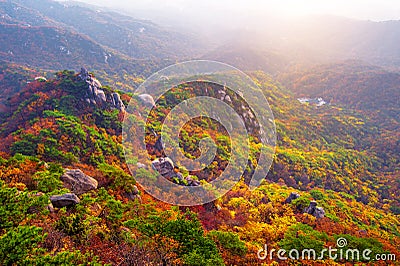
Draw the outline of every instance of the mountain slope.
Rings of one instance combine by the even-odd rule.
[[[102,47],[88,38],[84,36],[53,27],[27,27],[12,25],[0,24],[1,44],[0,54],[3,59],[21,64],[28,63],[33,66],[38,67],[51,69],[52,68],[73,68],[80,65],[90,64],[94,67],[111,69],[121,64],[127,65],[129,61],[125,60]]]
[[[44,73],[38,71],[17,65],[13,65],[0,61],[0,95],[3,95],[0,99],[0,122],[2,117],[7,111],[7,103],[8,99],[23,89],[29,81],[33,81],[35,77],[37,77]]]
[[[3,24],[0,23],[0,60],[27,66],[32,68],[48,70],[65,69],[79,69],[82,67],[89,67],[96,70],[102,74],[102,80],[115,85],[118,81],[119,89],[132,90],[141,80],[135,80],[134,77],[143,77],[149,75],[158,69],[171,63],[169,60],[158,61],[157,59],[151,60],[135,60],[109,48],[103,46],[86,36],[60,28],[44,26],[27,26]]]
[[[25,24],[35,19],[27,19],[25,13],[31,12],[31,18],[40,17],[35,20],[33,25],[37,25],[41,22],[48,26],[48,20],[54,21],[56,26],[72,29],[75,31],[88,36],[105,46],[115,49],[131,58],[140,59],[158,58],[159,59],[171,59],[184,58],[190,56],[199,48],[199,41],[180,33],[165,29],[148,21],[139,20],[113,12],[105,11],[100,8],[96,9],[80,6],[76,3],[67,2],[61,3],[49,0],[18,0],[0,4],[4,9],[13,10],[12,14],[7,14],[19,22]],[[17,6],[12,9],[10,5]]]
[[[265,74],[260,72],[252,74],[253,79],[261,85],[275,116],[278,135],[278,144],[277,153],[271,170],[267,178],[276,182],[282,182],[292,187],[305,190],[317,187],[345,192],[354,195],[357,200],[376,206],[381,206],[385,201],[394,206],[400,205],[396,195],[399,186],[396,182],[398,156],[395,135],[397,131],[385,130],[378,130],[364,113],[349,109],[332,106],[318,108],[301,104],[292,94],[281,87]],[[26,108],[18,105],[30,106],[34,103],[42,103],[35,91],[28,94],[22,90],[20,95],[12,96],[9,105],[13,114],[6,115],[8,123],[3,125],[3,131],[7,135],[17,128],[14,127],[28,122],[20,118],[32,117],[25,112]],[[74,102],[73,106],[79,106],[77,110],[85,110],[85,103]],[[36,90],[39,83],[28,84],[27,90]],[[71,107],[67,100],[63,101],[63,109],[70,110]],[[57,83],[52,86],[47,84],[47,89],[63,88]],[[24,135],[17,134],[13,136],[24,140]],[[46,104],[43,108],[54,106],[55,102]],[[221,169],[217,168],[211,170],[217,173]],[[61,97],[59,92],[52,93]],[[33,98],[24,100],[29,95]],[[39,145],[35,140],[32,145]],[[385,145],[389,142],[395,145]],[[221,161],[218,165],[224,165]]]
[[[243,42],[234,42],[221,46],[210,52],[209,52],[202,56],[202,59],[224,62],[245,71],[256,71],[260,70],[272,74],[283,71],[290,66],[290,60],[288,57],[277,51],[273,50],[262,49],[257,46],[254,46],[249,43]]]
[[[317,66],[313,68],[280,75],[279,78],[293,93],[298,98],[303,97],[314,98],[321,97],[333,106],[350,110],[360,114],[364,117],[363,122],[369,129],[359,136],[359,141],[363,142],[365,147],[369,149],[374,149],[377,155],[382,158],[383,168],[379,171],[395,171],[394,176],[398,175],[399,164],[400,144],[398,140],[400,137],[400,122],[399,118],[400,108],[399,102],[400,96],[400,74],[387,71],[381,68],[363,64],[352,61],[348,61],[342,63]],[[336,129],[335,133],[340,134]]]
[[[252,70],[253,66],[259,67],[260,61],[264,60],[264,69],[271,73],[278,72],[270,70],[277,62],[287,64],[283,69],[287,71],[287,67],[309,67],[318,64],[327,64],[339,62],[346,60],[360,60],[370,64],[383,67],[397,71],[400,67],[400,49],[397,44],[400,40],[400,21],[393,21],[377,22],[351,19],[326,15],[324,16],[308,16],[289,19],[264,18],[259,20],[253,26],[240,31],[223,31],[215,35],[214,39],[223,40],[220,49],[215,54],[240,68],[244,70]],[[250,56],[246,57],[246,49],[250,51]],[[232,53],[233,47],[237,50],[235,54]],[[236,49],[242,44],[242,49]],[[251,55],[255,53],[258,57]]]
[[[396,108],[399,108],[398,101],[400,94],[400,73],[390,72],[381,68],[353,61],[346,61],[346,62],[315,66],[309,69],[295,71],[283,74],[278,77],[284,85],[294,93],[298,97],[322,97],[332,104],[339,105],[341,104],[351,106],[356,109],[365,110],[393,110],[393,117],[395,117]]]
[[[7,252],[0,252],[0,264],[22,263],[41,264],[74,264],[94,262],[127,265],[135,263],[150,264],[197,265],[258,264],[257,251],[266,244],[278,248],[313,248],[319,250],[326,246],[334,247],[337,239],[344,236],[351,244],[351,248],[372,249],[374,254],[387,253],[398,255],[400,222],[393,204],[398,198],[398,190],[385,179],[378,179],[375,172],[370,172],[377,162],[368,151],[364,151],[350,143],[365,126],[358,124],[348,124],[349,114],[331,107],[321,110],[302,105],[269,77],[261,72],[252,74],[253,79],[260,84],[276,115],[279,138],[276,158],[271,173],[260,187],[251,193],[243,182],[238,184],[227,195],[213,203],[189,208],[176,208],[155,200],[144,192],[135,188],[134,176],[143,175],[152,178],[152,173],[145,169],[137,169],[131,177],[124,161],[121,142],[121,123],[123,113],[107,101],[104,105],[88,103],[85,95],[88,85],[80,75],[70,71],[62,71],[46,82],[33,82],[28,84],[15,96],[10,98],[5,123],[1,123],[0,146],[0,199],[8,204],[0,206],[1,215],[0,232],[1,248],[9,248],[13,244],[23,252],[17,256],[9,256]],[[48,205],[51,196],[72,192],[60,181],[65,169],[80,169],[97,180],[98,187],[79,196],[81,202],[66,208],[53,208]],[[302,212],[314,199],[325,211],[325,217],[318,218]],[[186,143],[192,143],[197,127],[185,127],[189,134],[183,139]],[[333,112],[342,119],[338,121],[318,120],[320,116]],[[303,261],[312,265],[328,264],[341,265],[342,261],[332,261],[325,258],[323,262]],[[288,204],[284,201],[293,192],[300,193],[300,197]],[[10,241],[24,239],[27,235],[34,244],[24,246],[22,241]],[[103,89],[107,99],[113,90],[105,86]],[[131,98],[127,95],[120,95],[124,104]],[[176,94],[176,101],[184,95]],[[337,135],[333,128],[340,129]]]

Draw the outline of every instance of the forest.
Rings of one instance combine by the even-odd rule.
[[[122,146],[122,126],[124,111],[118,109],[108,100],[101,105],[85,102],[87,84],[77,72],[65,70],[57,72],[47,80],[33,80],[37,73],[18,67],[9,65],[0,74],[0,78],[7,80],[8,88],[16,87],[18,91],[3,102],[6,111],[2,113],[0,131],[0,265],[261,265],[292,265],[290,261],[264,260],[257,259],[257,252],[267,244],[269,248],[321,250],[330,246],[335,247],[338,239],[345,238],[349,244],[342,249],[370,249],[373,257],[378,254],[393,254],[399,258],[400,237],[398,159],[395,146],[381,143],[376,136],[386,132],[378,131],[366,122],[368,113],[333,105],[317,107],[299,103],[292,92],[263,72],[250,72],[250,76],[260,87],[274,112],[278,140],[272,168],[260,187],[250,192],[245,176],[224,196],[207,204],[189,207],[169,205],[148,195],[135,180],[143,177],[156,180],[157,176],[147,167],[137,167],[132,175],[129,171]],[[185,175],[189,174],[204,184],[210,181],[209,176],[219,176],[230,154],[229,141],[225,141],[224,131],[208,119],[198,119],[186,125],[180,135],[186,156],[197,156],[199,139],[205,134],[218,140],[218,154],[207,170],[207,174],[176,169]],[[153,112],[151,127],[157,132],[159,123],[173,104],[196,95],[200,89],[194,83],[172,90]],[[298,265],[342,265],[356,263],[370,263],[361,258],[357,261],[332,260],[325,256],[322,261],[300,260]],[[88,180],[96,180],[81,187],[68,186],[68,169],[75,169]],[[118,91],[125,106],[131,101],[140,107],[140,98],[133,94]],[[322,216],[306,211],[314,202],[325,212]],[[102,88],[107,98],[116,91],[105,84]],[[72,194],[77,197],[59,202],[56,197]],[[257,137],[253,138],[252,156],[257,156]],[[156,139],[148,134],[147,145],[154,146]],[[375,261],[373,265],[387,265],[393,262]],[[389,155],[381,151],[391,149],[393,153]],[[249,166],[255,161],[250,159]],[[295,198],[288,200],[295,193]]]

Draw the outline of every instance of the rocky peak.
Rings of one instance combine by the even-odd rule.
[[[112,107],[117,109],[121,111],[125,111],[125,106],[121,99],[119,94],[115,92],[107,95],[103,89],[101,84],[93,75],[89,73],[87,69],[82,67],[79,75],[78,75],[80,79],[86,82],[88,86],[85,96],[85,101],[89,104],[104,106],[108,104]]]

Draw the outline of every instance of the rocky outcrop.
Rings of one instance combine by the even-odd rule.
[[[321,207],[317,207],[318,203],[315,201],[311,201],[308,207],[305,208],[304,213],[307,213],[316,217],[317,218],[323,218],[325,216],[325,212],[323,208]]]
[[[240,97],[243,98],[243,95],[239,92],[237,96],[234,92],[231,92],[228,88],[224,86],[223,89],[218,90],[215,95],[216,98],[226,103],[235,109],[236,113],[238,114],[240,118],[237,122],[238,124],[246,127],[250,133],[262,133],[261,131],[262,129],[250,107],[243,103]]]
[[[91,190],[97,189],[98,183],[96,179],[85,174],[79,169],[69,170],[71,169],[66,169],[65,173],[60,178],[63,182],[65,187],[71,190],[71,192],[76,193],[74,194],[80,195],[87,192]]]
[[[137,201],[141,202],[141,197],[139,193],[139,190],[136,185],[134,185],[132,191],[128,192],[125,192],[125,196],[130,200],[134,201],[135,200],[139,200]]]
[[[88,84],[88,88],[85,95],[85,101],[89,104],[104,106],[108,104],[112,107],[117,109],[121,111],[125,111],[125,106],[120,98],[119,93],[113,93],[108,95],[102,90],[102,86],[100,82],[89,73],[86,68],[81,68],[81,71],[79,75],[79,78],[84,81]]]
[[[193,186],[200,186],[201,183],[198,181],[196,177],[190,175],[185,178],[181,173],[177,172],[174,171],[174,164],[172,160],[170,158],[166,157],[162,157],[157,159],[152,162],[152,168],[160,173],[160,175],[169,179],[173,182],[180,185]]]
[[[189,176],[185,179],[186,181],[188,186],[199,186],[200,184],[200,182],[192,177],[193,176]]]
[[[178,184],[189,186],[199,186],[201,184],[197,179],[196,177],[188,175],[185,179],[181,173],[176,173],[176,179],[173,179],[174,182]]]
[[[86,97],[85,99],[87,103],[97,105],[101,105],[106,103],[106,97],[104,91],[100,88],[102,87],[101,83],[90,74],[85,68],[81,68],[81,73],[80,71],[79,77],[88,84],[88,88],[86,93]]]
[[[153,161],[152,164],[152,168],[157,171],[163,176],[169,178],[175,177],[176,175],[176,173],[174,171],[174,164],[172,160],[171,159],[167,157],[162,157],[164,158],[159,158]]]
[[[154,147],[157,151],[162,152],[164,149],[165,148],[163,143],[162,138],[161,136],[157,136],[157,141],[155,143]]]
[[[121,111],[125,111],[125,106],[121,99],[119,94],[117,93],[112,93],[111,98],[112,96],[112,103],[117,109]]]
[[[71,193],[66,193],[68,194],[51,196],[50,199],[51,202],[54,207],[59,208],[72,206],[80,203],[80,201],[78,197],[75,194]]]
[[[294,200],[300,197],[300,195],[298,193],[292,192],[289,196],[287,199],[286,197],[285,204],[289,204]]]
[[[138,96],[139,98],[146,106],[151,107],[151,108],[156,106],[155,102],[152,96],[148,94],[141,94]]]

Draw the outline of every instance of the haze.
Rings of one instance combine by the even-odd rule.
[[[262,18],[266,16],[272,15],[280,17],[289,17],[319,14],[326,15],[326,14],[351,18],[377,21],[392,20],[396,20],[400,19],[400,1],[396,0],[299,0],[249,0],[245,1],[225,0],[205,0],[201,1],[195,0],[144,0],[136,1],[114,0],[82,0],[82,2],[110,7],[128,12],[134,12],[146,10],[156,11],[150,19],[158,17],[172,16],[181,16],[191,22],[196,22],[202,19],[211,19],[217,21],[225,18],[230,22],[232,20],[237,22],[247,18],[248,19]],[[143,16],[151,16],[147,13],[143,13]],[[175,17],[171,17],[171,19],[178,19]]]

